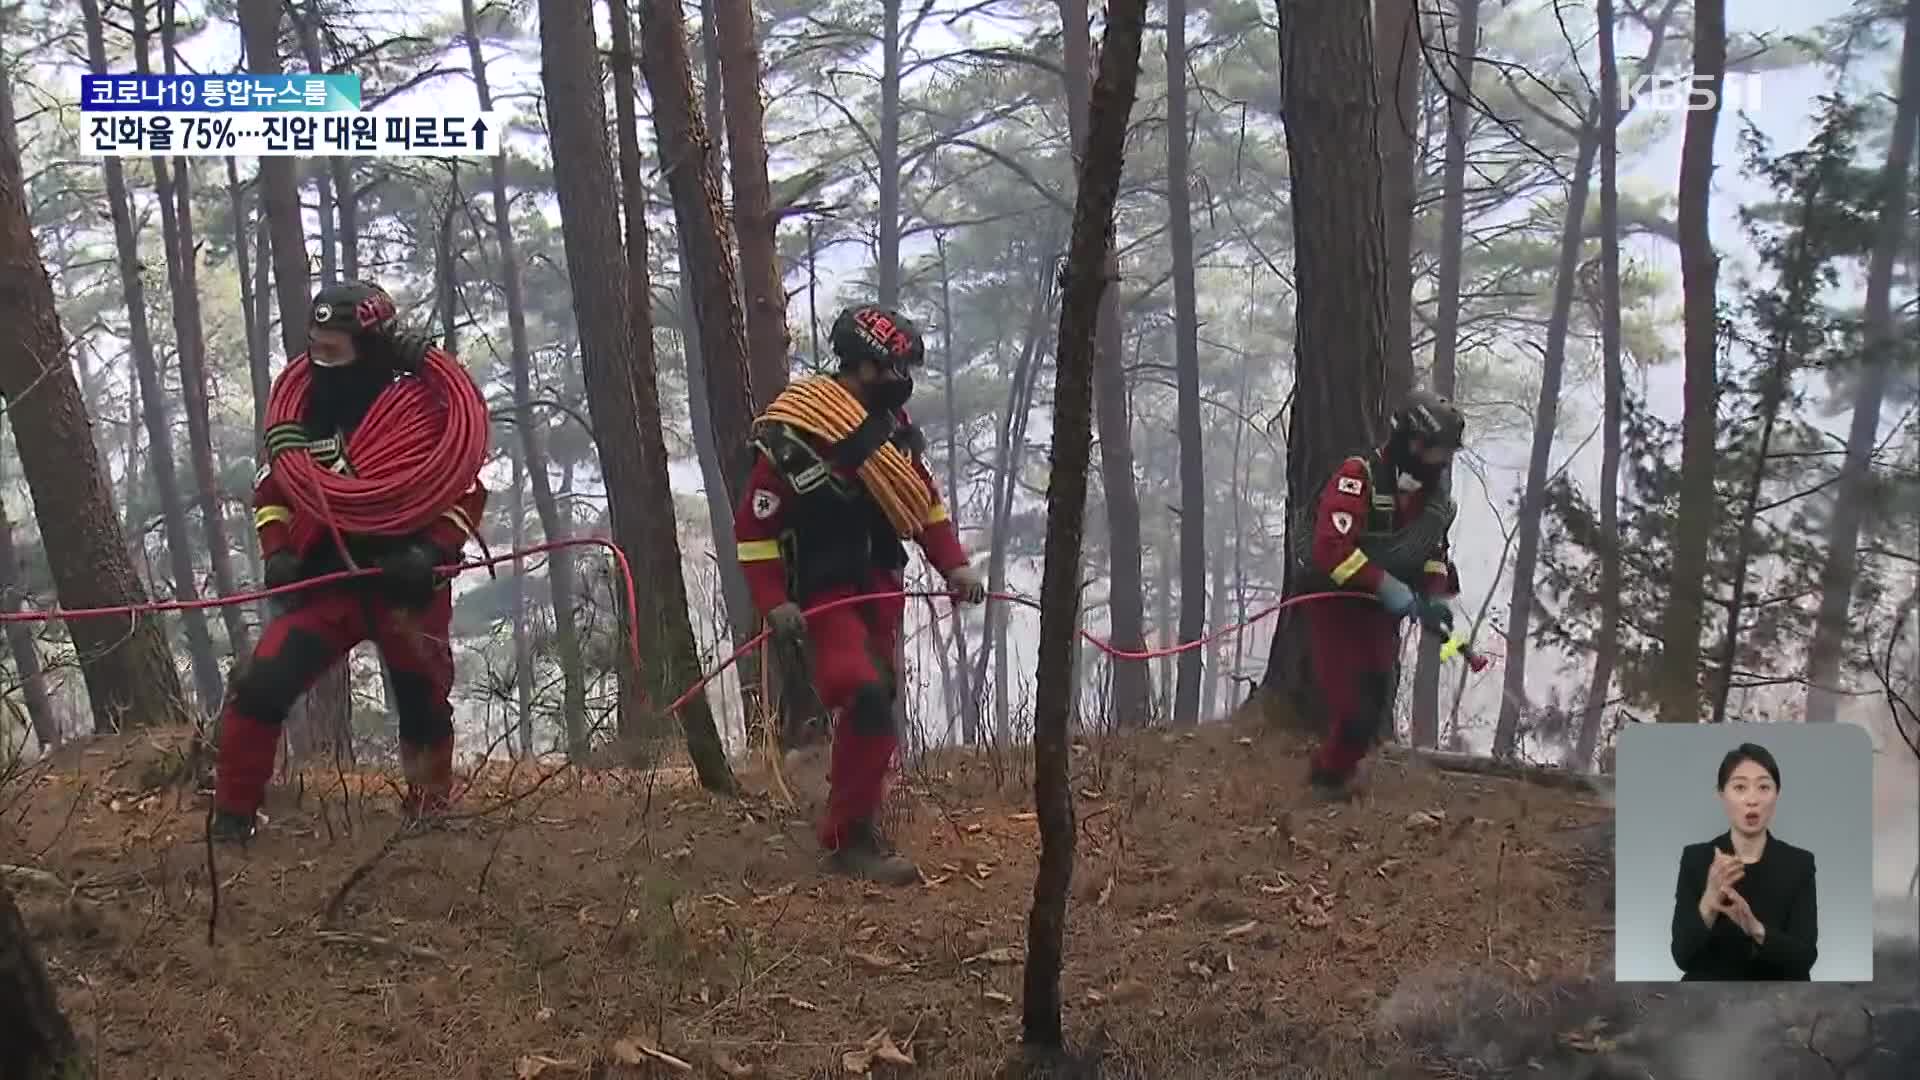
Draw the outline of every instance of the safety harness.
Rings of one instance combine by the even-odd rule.
[[[837,444],[847,441],[868,418],[866,408],[843,386],[831,377],[815,376],[792,384],[774,400],[756,424],[754,445],[766,455],[798,496],[806,496],[826,487],[849,501],[860,493],[842,479],[803,434]],[[925,528],[934,510],[934,497],[918,474],[906,450],[891,439],[876,446],[855,470],[861,484],[877,503],[901,539],[913,539]]]

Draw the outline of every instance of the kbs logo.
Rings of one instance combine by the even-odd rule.
[[[1621,109],[1629,110],[1640,104],[1656,112],[1691,112],[1712,110],[1716,104],[1731,110],[1758,110],[1762,104],[1762,83],[1759,73],[1728,72],[1717,89],[1710,77],[1698,75],[1646,75],[1625,84],[1622,89]]]

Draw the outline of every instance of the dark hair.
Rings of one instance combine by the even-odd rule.
[[[1762,767],[1769,774],[1777,789],[1781,784],[1780,770],[1774,756],[1762,746],[1752,743],[1744,743],[1724,755],[1718,770],[1717,790],[1724,790],[1734,769],[1744,762],[1752,762]]]

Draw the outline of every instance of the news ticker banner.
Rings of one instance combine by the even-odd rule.
[[[359,75],[232,76],[111,74],[82,76],[82,141],[93,156],[488,156],[502,152],[503,121],[497,112],[362,111]]]

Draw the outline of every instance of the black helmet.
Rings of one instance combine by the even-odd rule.
[[[327,285],[314,296],[310,309],[311,327],[341,330],[359,337],[389,335],[396,328],[397,306],[389,293],[376,283],[365,280]]]
[[[1430,447],[1460,448],[1464,439],[1465,417],[1450,399],[1427,390],[1414,390],[1391,418],[1392,430],[1397,442],[1417,438]]]
[[[924,345],[919,329],[912,320],[891,309],[874,305],[857,305],[843,310],[835,320],[830,333],[830,346],[844,369],[862,361],[871,362],[883,368],[893,368],[904,374],[907,370],[924,362]]]

